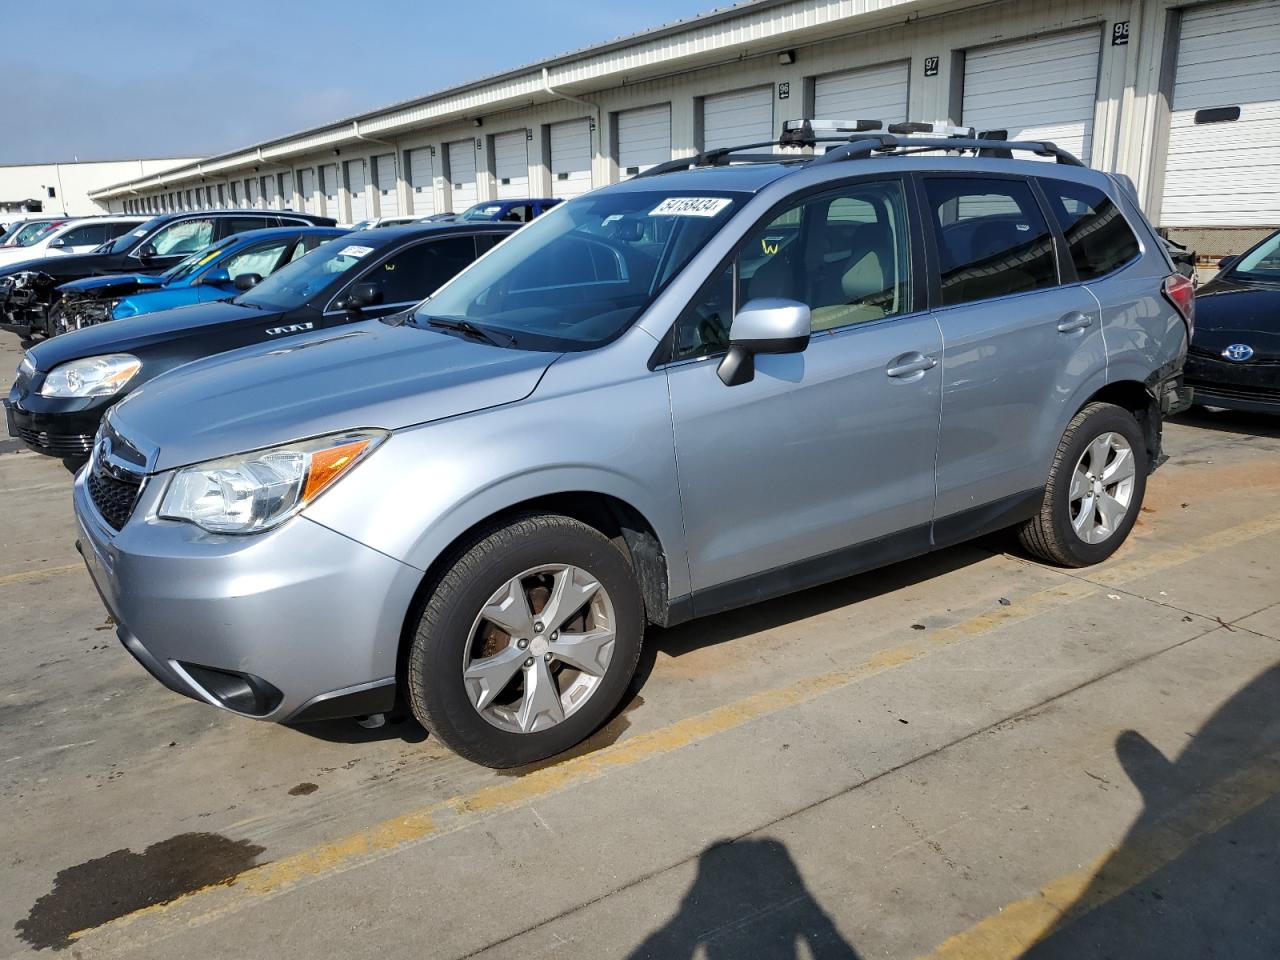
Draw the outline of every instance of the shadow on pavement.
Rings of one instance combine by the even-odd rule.
[[[1115,748],[1120,763],[1143,797],[1144,808],[1122,841],[1059,920],[1021,955],[1021,960],[1222,958],[1272,960],[1280,956],[1280,668],[1280,664],[1259,675],[1230,699],[1196,733],[1188,732],[1189,743],[1176,760],[1169,760],[1147,739],[1131,729],[1118,735]],[[716,842],[700,854],[697,876],[672,918],[629,955],[629,960],[672,958],[788,960],[859,957],[809,891],[784,844],[771,838]]]
[[[828,916],[810,894],[785,846],[774,839],[721,841],[707,848],[700,856],[697,876],[682,900],[677,914],[629,955],[629,960],[738,960],[793,960],[805,956],[820,960],[857,960],[859,954],[843,939]]]
[[[1202,407],[1194,407],[1174,417],[1172,422],[1188,426],[1236,435],[1260,436],[1280,440],[1280,416],[1221,409],[1209,409]]]

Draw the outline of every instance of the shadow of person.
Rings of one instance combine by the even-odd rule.
[[[1086,889],[1023,956],[1023,960],[1046,960],[1050,958],[1113,957],[1129,960],[1226,957],[1275,960],[1280,954],[1280,708],[1280,667],[1263,671],[1212,715],[1173,762],[1138,732],[1126,731],[1117,738],[1116,749],[1120,763],[1141,794],[1145,807],[1119,847],[1103,862]]]
[[[858,956],[808,890],[784,844],[769,839],[716,842],[701,853],[696,878],[683,898],[677,913],[629,955],[629,960],[683,960],[697,956],[706,960],[796,960],[810,956],[814,960],[857,960]]]

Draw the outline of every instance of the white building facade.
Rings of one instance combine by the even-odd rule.
[[[109,161],[80,161],[52,163],[0,165],[0,214],[13,214],[38,210],[49,213],[82,216],[119,211],[122,204],[93,198],[92,194],[127,178],[147,178],[173,169],[189,165],[199,158],[164,158]]]
[[[366,216],[457,211],[477,201],[524,195],[570,197],[635,174],[657,163],[719,146],[775,138],[786,120],[799,117],[911,119],[1006,131],[1011,138],[1052,139],[1094,167],[1130,175],[1152,220],[1205,254],[1234,253],[1280,222],[1280,0],[757,0],[275,140],[122,182],[91,195],[112,210],[148,212],[236,205],[305,210],[349,223]]]

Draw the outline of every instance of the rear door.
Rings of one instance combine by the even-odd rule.
[[[923,211],[931,246],[931,279],[934,311],[945,341],[941,430],[938,453],[935,539],[942,544],[979,533],[968,525],[984,507],[990,526],[1001,526],[1002,508],[1015,514],[1039,499],[1061,432],[1062,411],[1088,376],[1105,369],[1106,357],[1097,302],[1075,278],[1033,184],[1023,178],[961,174],[924,176],[920,180]]]

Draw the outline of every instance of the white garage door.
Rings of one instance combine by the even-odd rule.
[[[277,181],[279,197],[279,209],[293,208],[295,203],[294,174],[291,170],[277,175]]]
[[[449,170],[451,213],[461,213],[477,202],[475,147],[472,140],[450,142],[446,147]]]
[[[275,207],[277,203],[275,182],[276,178],[271,175],[265,175],[259,178],[260,182],[260,190],[262,201],[261,206],[268,208]]]
[[[582,194],[592,189],[592,154],[590,125],[588,119],[582,119],[554,124],[550,128],[550,148],[552,172],[552,195],[566,200]]]
[[[346,161],[346,183],[350,198],[351,222],[356,223],[369,217],[367,191],[368,176],[367,169],[367,161],[363,159]]]
[[[529,195],[528,135],[525,129],[495,135],[493,139],[494,173],[498,198],[503,199],[523,198]]]
[[[375,189],[378,199],[378,215],[382,217],[398,216],[399,210],[394,158],[394,154],[385,154],[374,157],[373,164]]]
[[[249,178],[244,181],[246,203],[248,207],[261,207],[261,199],[259,185],[256,178]]]
[[[341,211],[339,192],[339,181],[338,168],[336,164],[325,164],[320,167],[320,189],[324,197],[324,215],[334,219],[339,222],[343,222],[344,218]]]
[[[298,172],[303,211],[310,214],[319,214],[317,199],[315,195],[315,175],[313,169],[307,168]]]
[[[1173,96],[1161,222],[1164,226],[1271,226],[1280,223],[1280,3],[1271,1],[1220,5],[1186,11],[1182,19]]]
[[[622,179],[628,178],[672,158],[671,149],[671,111],[669,103],[621,112],[616,116],[617,162]]]
[[[907,119],[910,65],[908,61],[894,63],[817,77],[814,84],[814,118],[824,120],[881,119],[887,124],[901,122]]]
[[[773,86],[766,86],[706,97],[703,101],[703,150],[721,147],[763,142],[773,139]]]
[[[413,149],[408,152],[408,164],[411,206],[411,212],[417,216],[422,217],[434,214],[433,163],[430,148]]]
[[[1099,30],[1092,29],[968,50],[965,60],[962,123],[980,130],[1006,130],[1010,139],[1049,140],[1088,163],[1090,157],[1101,42]]]

